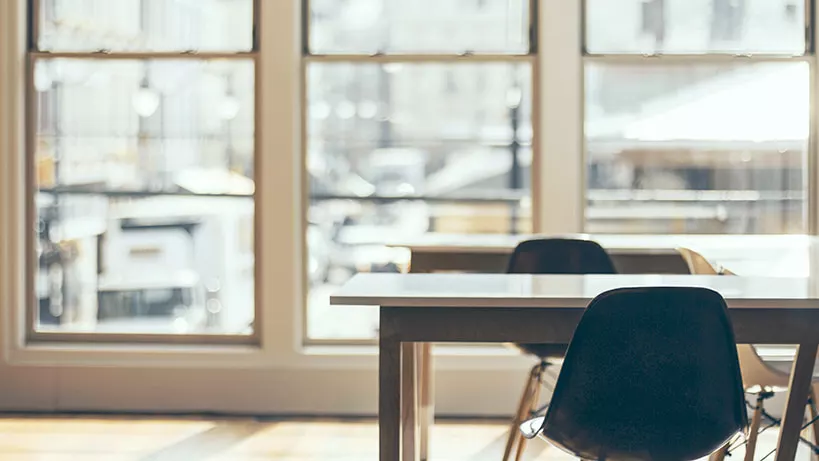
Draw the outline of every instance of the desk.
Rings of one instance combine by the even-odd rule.
[[[778,443],[777,460],[793,460],[819,343],[819,281],[810,278],[647,275],[534,275],[478,274],[362,274],[356,276],[330,299],[332,304],[380,306],[379,396],[380,461],[414,460],[420,455],[416,427],[427,422],[418,418],[418,343],[461,342],[568,343],[587,304],[597,295],[610,289],[632,286],[700,286],[717,290],[726,299],[738,342],[760,344],[799,344],[793,367],[790,388]]]

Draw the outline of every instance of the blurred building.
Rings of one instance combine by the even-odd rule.
[[[710,64],[661,66],[648,62],[641,64],[590,63],[586,67],[586,112],[589,203],[587,214],[589,230],[617,232],[730,232],[755,233],[803,231],[804,181],[808,112],[803,103],[808,93],[807,69],[792,63],[771,66]],[[428,151],[427,193],[508,193],[512,166],[509,146],[512,142],[509,95],[521,89],[523,95],[516,141],[522,144],[518,164],[524,190],[529,189],[531,121],[529,68],[525,65],[363,64],[313,65],[310,72],[310,156],[330,155],[359,172],[379,148],[401,146]],[[782,53],[804,46],[802,5],[794,0],[660,0],[620,2],[589,1],[587,50],[592,53],[669,53],[699,54],[712,50],[730,53]],[[524,2],[473,1],[386,3],[380,10],[364,8],[372,2],[316,2],[317,20],[311,46],[343,51],[462,52],[526,52]],[[445,214],[432,222],[432,230],[507,232],[512,214],[506,205],[442,206],[432,209]],[[717,139],[696,128],[697,123],[730,132],[727,126],[741,116],[756,116],[760,126],[772,119],[787,120],[799,133],[784,138],[778,133],[734,133],[733,139]],[[786,104],[768,108],[759,91],[776,91],[790,87]],[[731,98],[717,119],[704,117],[715,102]],[[691,102],[688,119],[662,119]],[[652,119],[653,125],[637,133],[634,128]],[[789,111],[772,117],[762,112]],[[430,9],[452,11],[429,14]]]

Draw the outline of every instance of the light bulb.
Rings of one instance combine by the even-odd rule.
[[[324,101],[320,101],[311,105],[310,114],[311,118],[318,120],[322,120],[326,119],[330,116],[332,109],[328,103]]]
[[[522,90],[517,87],[512,87],[507,92],[507,105],[511,108],[519,107],[522,101]]]
[[[222,101],[222,104],[220,108],[220,115],[223,120],[231,120],[235,119],[239,112],[240,108],[240,104],[237,98],[233,96],[225,96]]]
[[[158,108],[160,101],[159,95],[155,91],[145,87],[141,87],[133,97],[132,101],[134,108],[138,115],[144,118],[152,116]]]
[[[51,89],[53,82],[49,72],[47,68],[42,65],[38,65],[35,70],[34,77],[34,86],[38,92],[45,92]]]

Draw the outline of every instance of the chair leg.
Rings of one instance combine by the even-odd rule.
[[[730,446],[730,441],[709,456],[709,461],[722,461],[725,459],[728,450]]]
[[[756,403],[756,407],[754,411],[748,437],[748,441],[746,445],[746,450],[745,461],[753,461],[755,452],[758,435],[761,422],[763,407],[763,398],[759,396]]]
[[[532,369],[528,375],[519,403],[516,413],[511,423],[510,429],[507,440],[502,461],[508,461],[510,457],[513,448],[516,444],[518,440],[523,438],[519,428],[525,419],[528,412],[528,409],[531,405],[530,401],[535,383],[535,374],[540,365]]]
[[[529,403],[526,408],[526,417],[530,417],[537,410],[540,394],[542,387],[542,378],[545,367],[541,364],[535,369],[533,369],[533,384],[534,388],[530,394]],[[516,452],[516,457],[515,461],[520,461],[528,441],[525,437],[520,436],[518,439],[518,444]]]
[[[816,420],[817,416],[819,416],[819,401],[817,401],[817,395],[815,387],[811,386],[810,395],[809,408],[809,412],[811,420],[814,421],[812,425],[813,441],[814,445],[819,446],[819,420]],[[814,461],[819,461],[819,454],[814,453],[813,456]]]

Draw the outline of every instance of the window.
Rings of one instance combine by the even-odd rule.
[[[32,211],[35,233],[30,336],[67,339],[91,333],[131,341],[136,334],[162,341],[163,335],[185,334],[193,341],[197,335],[246,336],[252,334],[254,317],[254,225],[255,75],[254,0],[83,0],[39,0],[31,5],[33,17],[29,108],[34,127],[29,155],[33,181]]]
[[[811,70],[804,30],[805,4],[787,13],[793,2],[762,0],[665,1],[665,41],[646,40],[642,29],[630,29],[628,25],[641,1],[587,0],[585,69],[586,227],[588,232],[643,233],[803,233],[807,231],[807,190]]]
[[[585,49],[590,54],[742,54],[765,55],[803,55],[806,49],[805,32],[806,4],[790,0],[586,0],[585,17],[586,24]]]
[[[379,53],[390,55],[426,54],[437,53],[455,55],[465,53],[523,55],[529,51],[529,0],[487,0],[477,3],[459,0],[436,2],[430,0],[410,5],[400,0],[304,0],[309,3],[308,48],[310,55],[343,54],[363,56]]]
[[[532,106],[534,54],[530,49],[530,4],[522,0],[450,1],[344,0],[310,1],[306,66],[306,160],[309,189],[307,234],[309,291],[306,312],[306,336],[309,341],[370,340],[377,336],[377,312],[356,308],[329,307],[329,294],[358,271],[407,271],[409,254],[389,244],[427,232],[475,232],[510,233],[531,231],[530,172],[532,157]]]

